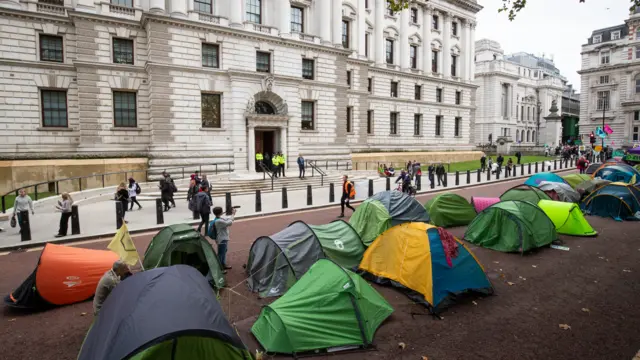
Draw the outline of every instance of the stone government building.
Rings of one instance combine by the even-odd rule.
[[[401,13],[392,13],[384,0],[79,0],[0,0],[0,158],[1,181],[26,173],[17,168],[42,165],[42,159],[66,159],[63,166],[59,160],[55,162],[57,177],[88,169],[162,168],[179,165],[233,161],[236,171],[251,170],[255,151],[271,152],[282,150],[293,164],[299,152],[311,159],[348,159],[355,152],[407,150],[472,150],[475,87],[474,82],[474,50],[475,14],[483,8],[474,0],[415,1]]]

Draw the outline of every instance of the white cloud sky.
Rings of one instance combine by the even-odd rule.
[[[586,43],[593,30],[621,24],[629,17],[629,10],[630,2],[626,0],[588,0],[584,3],[579,3],[579,0],[529,0],[526,7],[519,13],[514,21],[510,22],[506,14],[497,12],[503,2],[499,0],[478,0],[479,4],[485,8],[477,14],[476,40],[486,38],[498,41],[506,54],[523,51],[537,55],[544,53],[546,58],[553,56],[554,62],[561,72],[576,89],[580,91],[580,77],[576,72],[581,68],[581,46]]]

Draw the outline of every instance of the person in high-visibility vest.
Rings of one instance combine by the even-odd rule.
[[[256,162],[255,167],[256,165],[256,171],[260,171],[260,163],[264,162],[263,161],[263,157],[262,153],[258,152],[257,152],[255,156],[255,160]]]
[[[341,202],[341,214],[337,218],[345,218],[344,211],[345,206],[354,211],[356,210],[350,205],[350,200],[355,198],[355,186],[348,180],[348,176],[344,174],[343,179],[342,193]]]
[[[280,156],[280,165],[281,175],[284,177],[286,177],[285,170],[286,161],[286,157],[285,155],[281,153]]]
[[[277,178],[278,177],[279,163],[279,159],[276,153],[272,157],[272,168],[273,176]]]

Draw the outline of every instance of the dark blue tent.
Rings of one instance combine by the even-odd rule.
[[[630,185],[622,183],[610,183],[597,189],[583,200],[580,207],[586,214],[612,218],[619,221],[626,220],[640,220],[640,188]]]
[[[121,282],[108,297],[88,333],[78,356],[78,360],[119,360],[123,359],[140,360],[163,359],[179,360],[204,359],[252,359],[250,354],[228,321],[212,290],[204,276],[191,266],[182,265],[154,269],[136,274]]]

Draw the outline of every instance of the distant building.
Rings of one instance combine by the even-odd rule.
[[[483,39],[476,42],[475,61],[476,65],[475,84],[479,86],[476,96],[475,142],[483,144],[494,141],[499,137],[506,137],[513,142],[512,146],[528,147],[539,145],[557,145],[562,136],[559,122],[547,124],[544,118],[548,114],[553,100],[557,100],[559,108],[562,102],[562,93],[566,85],[566,80],[555,66],[553,60],[522,52],[506,56],[497,41]]]
[[[562,105],[561,109],[562,123],[562,143],[566,143],[573,144],[580,143],[579,127],[580,105],[580,94],[573,89],[572,85],[568,85],[564,91],[562,97]]]
[[[614,131],[605,140],[605,145],[610,145],[616,148],[624,146],[630,146],[639,141],[640,118],[640,14],[636,13],[632,15],[622,24],[593,31],[586,44],[582,45],[582,69],[578,72],[581,76],[580,115],[580,134],[586,143],[589,134],[604,123]]]

